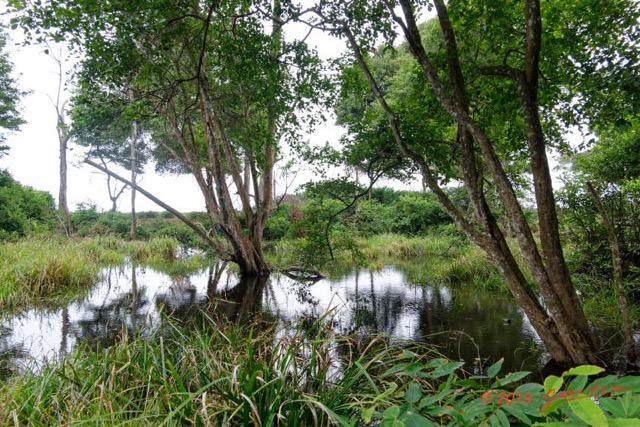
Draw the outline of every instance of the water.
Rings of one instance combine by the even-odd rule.
[[[504,356],[507,370],[539,370],[545,356],[542,344],[521,310],[508,296],[465,286],[419,285],[412,283],[407,272],[400,267],[388,266],[376,271],[361,269],[353,270],[336,279],[324,279],[315,283],[295,281],[283,275],[272,275],[265,281],[243,281],[221,263],[190,277],[172,277],[149,268],[128,265],[103,270],[104,279],[93,288],[84,299],[57,310],[34,309],[13,315],[0,317],[0,379],[28,368],[37,369],[43,362],[64,356],[81,343],[103,348],[115,342],[124,334],[145,337],[162,326],[162,311],[188,320],[200,309],[215,301],[218,312],[231,319],[238,320],[258,310],[278,320],[283,329],[294,328],[302,322],[314,321],[328,313],[335,331],[347,334],[367,334],[381,332],[397,340],[423,341],[436,345],[441,353],[450,358],[467,361],[466,369],[477,372]]]

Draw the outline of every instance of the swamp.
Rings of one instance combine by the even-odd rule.
[[[423,426],[640,426],[640,89],[640,4],[635,0],[448,0],[351,0],[343,3],[314,0],[41,0],[7,0],[0,28],[0,425]],[[39,107],[51,106],[49,121]]]

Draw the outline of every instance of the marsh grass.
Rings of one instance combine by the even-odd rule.
[[[332,272],[344,272],[344,266],[351,267],[355,265],[367,268],[377,269],[390,264],[402,266],[409,274],[409,279],[415,283],[429,283],[444,284],[470,283],[475,286],[490,289],[505,289],[504,284],[495,268],[481,249],[458,236],[439,234],[417,237],[410,237],[393,234],[383,234],[355,240],[360,255],[355,262],[350,253],[339,254],[335,262],[324,266],[323,271],[332,276]],[[269,254],[270,260],[280,268],[296,264],[294,256],[295,252],[295,241],[282,241],[275,244]]]
[[[322,271],[330,276],[339,275],[353,266],[358,266],[373,269],[378,269],[390,264],[397,264],[409,270],[411,282],[419,283],[428,282],[442,284],[471,283],[480,287],[492,289],[504,289],[504,284],[498,272],[481,249],[460,237],[443,234],[434,234],[429,236],[409,237],[396,234],[382,234],[356,240],[356,248],[359,255],[355,260],[351,252],[337,253],[335,261],[322,266]],[[282,240],[269,246],[267,253],[269,262],[277,269],[299,264],[295,240]]]
[[[114,425],[148,424],[153,425],[275,425],[292,426],[357,424],[363,409],[387,405],[394,396],[383,394],[391,381],[402,381],[400,374],[387,374],[390,368],[406,358],[409,350],[391,345],[381,338],[370,338],[365,341],[333,336],[329,322],[322,322],[306,330],[300,329],[291,335],[281,336],[270,326],[258,323],[246,326],[217,321],[205,316],[205,323],[187,332],[170,321],[159,336],[132,341],[126,338],[110,348],[99,351],[77,350],[62,363],[45,365],[39,373],[28,373],[1,388],[0,420],[2,424],[31,425],[109,424]],[[409,353],[419,362],[434,354],[426,346]]]
[[[113,242],[107,241],[105,246],[100,239],[93,239],[74,241],[53,237],[35,238],[0,245],[0,307],[12,306],[39,299],[48,296],[57,296],[73,288],[83,288],[96,282],[101,266],[124,262],[124,256],[109,246]]]
[[[193,256],[180,256],[180,244],[173,238],[156,238],[146,242],[128,242],[108,236],[75,240],[54,236],[47,236],[20,240],[0,245],[0,308],[6,308],[46,301],[50,302],[67,300],[77,293],[96,283],[100,278],[101,269],[107,266],[121,264],[128,258],[134,262],[152,267],[169,274],[189,274],[200,270],[208,260],[204,254],[198,253]]]

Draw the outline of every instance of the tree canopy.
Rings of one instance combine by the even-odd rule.
[[[0,131],[0,149],[0,157],[6,153],[9,147],[5,145],[6,141],[6,131],[14,131],[18,130],[19,126],[24,123],[19,110],[19,99],[25,93],[18,88],[16,78],[12,76],[13,66],[9,58],[9,54],[6,50],[7,40],[7,35],[3,28],[0,27]]]

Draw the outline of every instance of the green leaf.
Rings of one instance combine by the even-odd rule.
[[[544,388],[545,394],[553,395],[559,391],[562,386],[564,382],[562,378],[552,375],[545,379],[544,384]]]
[[[398,417],[400,413],[400,409],[399,407],[394,405],[388,408],[384,411],[384,416],[387,418],[396,418]]]
[[[418,414],[411,412],[406,412],[401,418],[407,427],[432,427],[432,426],[436,427],[439,425],[432,421]]]
[[[621,418],[617,419],[609,419],[608,422],[608,426],[611,427],[640,427],[640,419],[636,418]]]
[[[496,376],[500,371],[502,367],[504,360],[504,358],[502,358],[499,360],[494,364],[488,368],[487,372],[487,376],[491,378]]]
[[[604,368],[597,366],[589,365],[577,366],[579,367],[572,368],[562,374],[563,377],[567,376],[578,375],[596,375],[604,371]]]
[[[585,375],[579,375],[573,379],[569,384],[567,387],[567,390],[578,391],[582,393],[589,380],[589,377]]]
[[[459,368],[464,365],[464,362],[448,362],[443,365],[438,367],[431,372],[431,376],[436,378],[448,375],[452,373]]]
[[[545,423],[536,423],[535,422],[534,427],[583,427],[585,426],[581,423],[569,422],[549,422]]]
[[[496,415],[500,421],[501,425],[505,427],[510,427],[511,424],[510,423],[507,416],[506,415],[503,411],[504,410],[498,410],[496,413]],[[508,406],[510,405],[505,405]]]
[[[503,409],[510,414],[528,425],[531,425],[531,420],[525,412],[524,410],[527,405],[519,404],[512,404],[510,405],[503,405]]]
[[[411,382],[409,385],[407,390],[405,394],[405,398],[406,398],[408,402],[414,404],[420,400],[422,396],[422,392],[420,384],[416,382]]]
[[[498,380],[497,383],[501,386],[515,382],[516,382],[526,377],[531,373],[526,371],[525,371],[522,371],[518,372],[509,373],[503,378]]]
[[[375,407],[372,407],[365,409],[361,414],[362,419],[368,424],[370,423],[373,417],[374,411],[375,411]]]
[[[580,394],[568,399],[569,406],[577,416],[591,426],[596,427],[607,427],[608,425],[606,416],[600,407],[588,397],[584,394]]]

